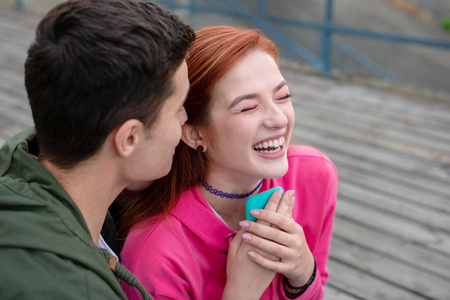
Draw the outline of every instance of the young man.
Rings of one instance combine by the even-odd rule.
[[[39,24],[25,64],[25,82],[35,125],[7,141],[0,150],[0,294],[3,299],[127,299],[116,277],[127,277],[126,281],[139,286],[136,279],[111,257],[107,251],[98,247],[103,242],[100,233],[109,206],[120,192],[132,182],[147,182],[167,174],[171,166],[174,150],[181,136],[181,125],[187,120],[183,103],[189,88],[185,58],[187,51],[195,37],[193,30],[170,13],[149,2],[142,0],[73,0],[61,4],[48,13]],[[144,300],[150,296],[143,290]]]

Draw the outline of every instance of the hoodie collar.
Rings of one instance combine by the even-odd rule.
[[[191,231],[195,234],[211,248],[219,251],[228,252],[229,244],[236,232],[230,228],[229,228],[227,224],[217,216],[202,194],[199,188],[195,186],[182,195],[178,204],[171,214]],[[270,188],[271,180],[264,180],[261,188],[261,192]]]

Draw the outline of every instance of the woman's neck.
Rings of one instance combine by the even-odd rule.
[[[236,231],[240,229],[239,222],[245,219],[245,203],[248,197],[236,199],[231,198],[221,197],[210,192],[203,185],[199,187],[202,194],[206,200],[211,206],[222,218],[230,228]],[[222,184],[211,181],[215,183],[206,182],[208,185],[217,190],[230,194],[239,194],[243,195],[253,191],[257,187],[257,189],[251,194],[253,195],[257,194],[261,188],[261,185],[257,185],[261,182],[257,181],[252,184],[248,184],[247,186],[241,184],[226,183]]]

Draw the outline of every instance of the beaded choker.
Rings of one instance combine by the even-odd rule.
[[[202,182],[202,186],[210,193],[220,197],[223,198],[238,199],[242,199],[247,197],[251,195],[260,187],[264,180],[265,179],[262,179],[255,189],[252,191],[248,193],[244,194],[235,194],[225,193],[216,189],[214,189],[205,182]]]

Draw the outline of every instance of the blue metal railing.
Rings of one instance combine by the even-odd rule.
[[[333,8],[334,0],[326,0],[326,16],[323,23],[308,21],[282,18],[266,14],[264,19],[282,24],[294,25],[314,29],[322,32],[322,57],[324,61],[324,66],[322,71],[329,72],[330,68],[330,44],[334,46],[346,54],[351,58],[365,67],[376,75],[383,78],[390,77],[390,75],[377,66],[369,59],[347,44],[343,40],[330,35],[333,33],[337,33],[345,35],[351,35],[363,38],[367,38],[383,40],[398,43],[419,45],[423,46],[450,50],[450,42],[438,40],[422,38],[416,38],[404,35],[398,35],[373,31],[369,30],[364,30],[343,26],[333,24]]]
[[[373,61],[338,37],[334,34],[354,36],[363,38],[383,40],[396,43],[417,45],[447,50],[450,50],[450,42],[446,41],[422,38],[417,38],[404,35],[398,35],[337,25],[333,22],[334,0],[325,0],[324,18],[322,22],[316,22],[307,20],[282,17],[270,14],[267,9],[267,0],[257,0],[257,8],[256,12],[251,12],[236,0],[220,0],[220,2],[227,4],[229,9],[218,8],[204,3],[199,3],[195,0],[189,0],[189,4],[181,4],[174,0],[158,1],[169,8],[180,8],[189,9],[190,14],[201,12],[209,12],[239,16],[251,22],[262,30],[273,40],[277,42],[292,53],[298,56],[319,70],[331,74],[331,48],[335,47],[354,61],[380,78],[391,80],[396,80],[391,74]],[[272,25],[274,23],[302,27],[317,31],[321,35],[320,42],[320,58],[302,46],[300,44]]]
[[[24,0],[15,0],[15,6],[16,10],[20,11],[24,11],[25,7],[23,1]]]
[[[156,2],[171,10],[176,9],[186,9],[191,17],[196,13],[207,12],[233,16],[238,16],[246,19],[258,27],[264,32],[273,40],[317,69],[326,73],[331,74],[331,49],[334,47],[346,55],[354,61],[380,78],[391,80],[396,80],[391,74],[373,61],[338,37],[334,34],[354,36],[363,38],[383,40],[396,43],[409,44],[442,49],[446,50],[450,50],[450,42],[431,39],[419,38],[403,35],[398,35],[337,25],[333,22],[334,0],[325,0],[324,18],[322,22],[316,22],[308,20],[280,17],[270,14],[267,9],[267,0],[257,0],[257,8],[255,13],[249,10],[236,0],[217,0],[228,6],[219,8],[215,5],[193,0],[186,0],[182,3],[176,0],[157,0]],[[315,30],[320,34],[320,57],[308,50],[275,26],[272,23],[295,26]],[[24,10],[24,5],[23,0],[15,0],[16,9],[20,10]]]
[[[323,22],[316,22],[307,20],[282,17],[270,14],[267,9],[267,0],[257,0],[257,8],[256,12],[251,12],[239,2],[235,0],[219,0],[228,6],[228,9],[219,8],[194,0],[189,0],[189,4],[181,4],[174,0],[158,1],[170,9],[180,8],[188,9],[191,15],[200,12],[209,12],[239,16],[251,22],[262,30],[273,40],[317,69],[328,74],[332,74],[331,65],[331,49],[334,47],[346,55],[354,61],[372,73],[381,78],[393,81],[397,80],[391,74],[362,53],[352,47],[335,34],[354,36],[363,38],[383,40],[397,43],[418,45],[435,48],[450,50],[450,42],[431,39],[420,38],[416,38],[404,35],[398,35],[337,25],[333,23],[334,0],[325,0],[324,17]],[[311,52],[273,25],[273,23],[302,27],[308,29],[315,30],[321,35],[320,42],[320,57]]]

